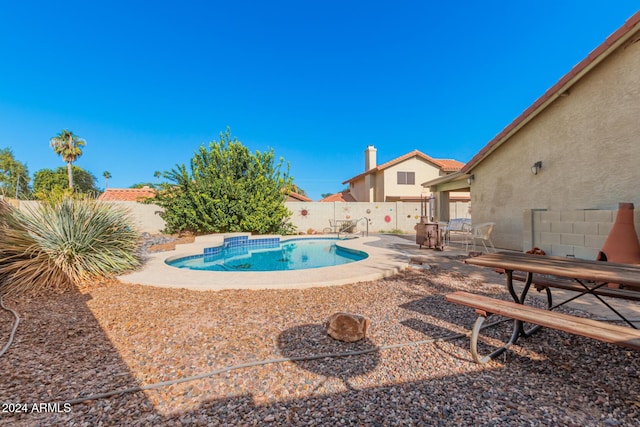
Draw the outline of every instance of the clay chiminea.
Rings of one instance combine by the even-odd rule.
[[[619,203],[619,207],[616,220],[600,252],[598,253],[597,260],[621,263],[640,264],[640,245],[634,224],[634,207],[633,203]],[[610,284],[611,287],[619,287],[616,285]]]

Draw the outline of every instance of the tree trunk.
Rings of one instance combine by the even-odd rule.
[[[69,188],[72,189],[73,189],[73,184],[72,167],[72,163],[70,162],[69,161],[67,166],[68,170],[68,174]]]

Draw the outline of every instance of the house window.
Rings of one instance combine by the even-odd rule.
[[[397,183],[400,185],[414,185],[415,183],[415,172],[397,172]]]

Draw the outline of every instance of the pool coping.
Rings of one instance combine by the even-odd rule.
[[[148,285],[167,288],[179,288],[195,290],[252,289],[279,289],[304,288],[339,285],[376,280],[387,277],[407,268],[409,259],[406,254],[386,248],[372,246],[371,243],[378,241],[379,237],[373,236],[342,240],[336,244],[348,249],[363,251],[369,255],[366,259],[338,266],[286,271],[266,272],[219,272],[182,269],[166,265],[165,260],[202,253],[205,247],[221,245],[225,237],[248,235],[248,233],[229,233],[198,236],[193,243],[176,245],[175,250],[148,254],[139,270],[117,277],[122,282],[127,283]],[[281,236],[283,241],[302,238],[312,239],[334,237],[330,235],[304,236]],[[262,238],[275,236],[252,236]]]

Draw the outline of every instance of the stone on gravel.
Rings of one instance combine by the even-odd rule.
[[[363,316],[355,314],[337,312],[331,315],[328,322],[327,333],[334,339],[347,342],[354,342],[364,339],[371,320]]]

